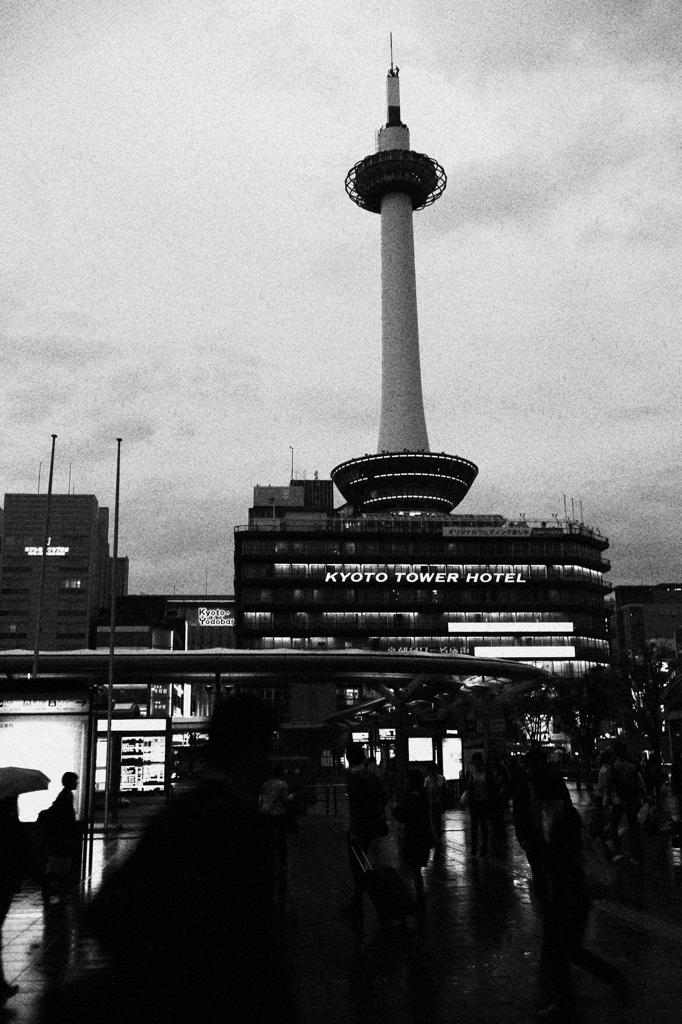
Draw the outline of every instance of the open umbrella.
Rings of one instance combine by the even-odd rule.
[[[24,793],[48,789],[50,780],[44,773],[38,770],[16,767],[0,767],[0,800],[15,798]]]

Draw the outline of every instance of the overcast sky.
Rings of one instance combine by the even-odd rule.
[[[414,217],[424,397],[431,447],[475,461],[480,475],[457,512],[563,517],[564,499],[611,539],[612,583],[682,581],[680,513],[680,413],[682,6],[679,1],[595,0],[324,0],[315,4],[283,0],[0,0],[0,252],[2,319],[0,367],[0,493],[36,491],[41,459],[45,491],[52,433],[58,434],[54,490],[66,492],[70,466],[75,489],[113,507],[117,435],[123,438],[120,553],[130,556],[130,592],[204,593],[232,590],[233,527],[246,522],[254,484],[288,484],[292,445],[296,475],[328,477],[335,464],[376,449],[380,398],[380,219],[352,204],[343,190],[347,169],[374,149],[374,131],[384,122],[389,30],[400,70],[402,117],[411,129],[411,147],[440,161],[449,178],[442,200]]]

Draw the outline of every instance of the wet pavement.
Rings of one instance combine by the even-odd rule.
[[[373,908],[366,898],[364,929],[361,937],[339,911],[351,890],[345,838],[345,807],[341,800],[337,815],[327,815],[323,800],[299,824],[299,834],[290,838],[290,878],[288,906],[281,922],[289,945],[305,1024],[509,1024],[536,1019],[540,931],[527,864],[508,825],[507,857],[469,858],[466,843],[469,822],[461,809],[446,811],[444,835],[424,873],[427,895],[420,913],[409,920],[407,928],[380,929]],[[635,1001],[625,1017],[615,1004],[611,990],[574,968],[579,1007],[585,1023],[678,1024],[682,1017],[682,889],[670,871],[651,869],[644,894],[622,868],[617,897],[595,902],[585,943],[625,971],[633,984]],[[20,991],[0,1011],[0,1021],[23,1023],[35,1021],[38,1001],[49,982],[98,966],[101,960],[96,946],[78,929],[79,902],[98,886],[104,866],[125,855],[137,838],[128,833],[94,841],[92,872],[82,892],[61,898],[44,911],[39,890],[28,885],[15,900],[3,930],[5,972],[9,981],[20,985]],[[398,865],[398,826],[392,823],[390,836],[378,842],[374,862]]]

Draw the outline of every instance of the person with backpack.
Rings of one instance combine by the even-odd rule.
[[[623,853],[619,830],[623,817],[627,820],[630,845],[634,861],[638,863],[642,863],[642,850],[638,811],[647,797],[646,785],[641,774],[633,763],[627,760],[627,748],[621,740],[614,743],[614,756],[611,764],[607,770],[604,782],[604,804],[609,809],[608,831],[614,854],[614,859],[623,857]]]

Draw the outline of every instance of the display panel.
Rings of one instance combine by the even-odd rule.
[[[165,736],[130,735],[121,737],[121,772],[120,791],[143,791],[160,790],[164,789],[165,773]],[[106,786],[106,763],[107,743],[106,738],[99,736],[97,746],[97,758],[95,780],[95,789],[102,792]]]
[[[68,771],[75,772],[79,777],[79,785],[74,794],[77,817],[82,817],[85,798],[87,733],[87,716],[62,714],[56,715],[32,715],[0,716],[0,765],[39,769],[51,779],[49,790],[22,795],[18,801],[20,821],[35,821],[39,811],[51,805],[61,790],[61,776]]]
[[[443,775],[447,781],[454,780],[459,780],[462,769],[462,739],[458,737],[445,736],[442,742],[443,768]]]
[[[408,737],[408,755],[410,761],[429,762],[433,761],[433,741],[431,737]]]

